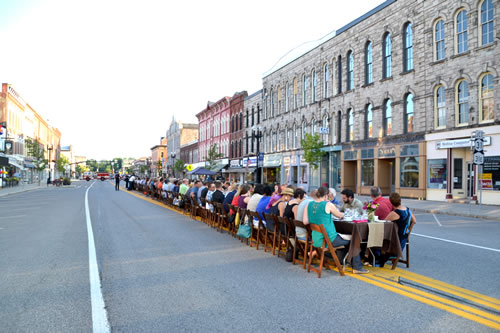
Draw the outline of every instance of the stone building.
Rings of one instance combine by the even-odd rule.
[[[486,154],[494,163],[500,144],[496,143],[500,119],[498,59],[500,59],[498,14],[500,10],[500,2],[491,0],[457,1],[388,0],[364,15],[320,40],[292,53],[263,77],[264,106],[263,111],[265,156],[280,152],[283,156],[281,162],[281,181],[298,184],[308,182],[311,187],[316,187],[325,182],[340,188],[351,188],[366,195],[371,185],[380,186],[385,194],[396,190],[406,197],[441,199],[466,196],[467,161],[471,158],[464,150],[455,152],[452,148],[436,151],[426,142],[469,137],[472,130],[483,129],[491,138],[491,149]],[[325,156],[318,169],[310,168],[303,159],[300,143],[305,133],[318,133],[324,141]],[[447,167],[435,167],[434,159],[445,160]],[[500,177],[494,169],[491,178]],[[436,182],[441,182],[435,190]]]
[[[167,162],[168,174],[173,175],[173,166],[176,160],[180,158],[180,146],[198,139],[198,124],[182,123],[173,116],[171,123],[168,130],[166,134],[167,144],[167,152],[168,150]]]

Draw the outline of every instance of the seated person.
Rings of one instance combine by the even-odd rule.
[[[341,193],[342,194],[342,198],[343,204],[340,208],[340,212],[344,212],[348,209],[353,209],[357,210],[360,215],[363,215],[363,205],[361,201],[359,200],[354,198],[354,194],[352,190],[348,189],[344,189]]]

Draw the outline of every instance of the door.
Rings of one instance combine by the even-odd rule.
[[[395,177],[396,179],[395,170],[395,161],[393,158],[390,163],[390,178],[391,180],[390,185],[390,189],[391,193],[394,193],[396,191],[395,184]]]
[[[454,158],[453,161],[452,171],[453,171],[452,175],[453,187],[453,197],[456,198],[465,198],[466,196],[466,188],[464,182],[464,162],[463,158]]]

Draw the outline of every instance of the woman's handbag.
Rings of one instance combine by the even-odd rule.
[[[237,236],[248,239],[249,238],[251,237],[252,229],[252,223],[251,218],[246,218],[245,214],[243,214],[242,218],[240,219],[244,221],[244,222],[240,224],[238,229]]]
[[[239,227],[240,223],[240,216],[239,211],[238,209],[235,215],[235,220],[234,220],[236,228],[237,227]]]

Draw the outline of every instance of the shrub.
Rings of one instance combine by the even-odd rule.
[[[71,185],[71,181],[70,178],[67,177],[63,179],[63,185]]]

